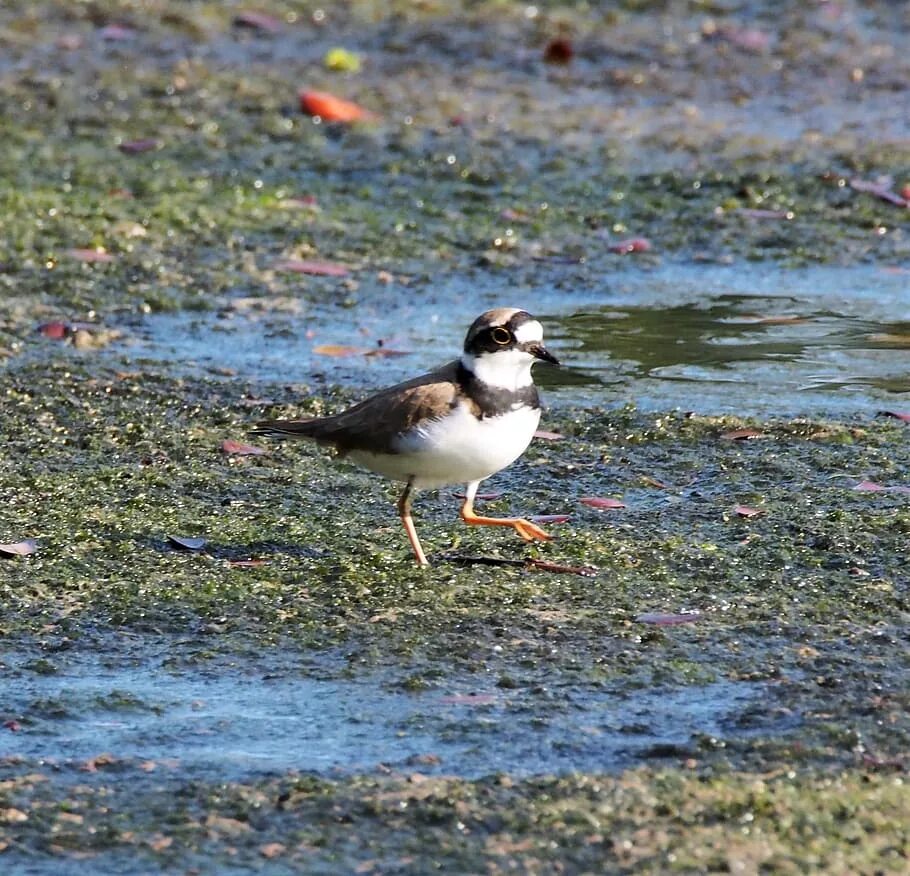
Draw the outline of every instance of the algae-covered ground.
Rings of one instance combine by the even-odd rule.
[[[35,552],[0,559],[0,868],[6,873],[703,873],[905,873],[910,866],[910,452],[907,415],[910,385],[899,355],[908,347],[910,258],[907,8],[891,2],[348,3],[211,2],[11,3],[0,9],[0,350],[2,377],[0,543],[34,542]],[[416,569],[394,511],[395,487],[303,446],[232,447],[259,416],[336,410],[421,363],[450,357],[467,313],[484,310],[492,297],[542,313],[566,371],[539,374],[548,391],[547,431],[514,466],[491,481],[490,514],[563,515],[548,543],[528,546],[507,532],[464,528],[451,490],[420,497],[414,513],[433,568]],[[373,117],[352,126],[313,120],[298,107],[298,89],[326,90],[365,106]],[[257,371],[247,350],[279,351],[290,337],[308,357]],[[616,297],[627,278],[664,283],[667,301]],[[733,289],[763,292],[721,299],[699,278],[710,269]],[[800,293],[788,297],[760,280],[801,272]],[[863,286],[850,306],[835,279],[841,270]],[[318,344],[347,345],[372,355],[318,355]],[[623,508],[591,508],[584,497],[622,499]],[[839,352],[825,325],[853,334]],[[837,381],[817,377],[837,353]],[[206,539],[189,551],[173,539]]]

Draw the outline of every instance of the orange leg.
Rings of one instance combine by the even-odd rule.
[[[487,525],[512,527],[520,537],[527,541],[540,540],[545,541],[551,538],[545,531],[532,522],[522,518],[494,518],[477,515],[474,511],[473,503],[479,482],[474,482],[467,485],[466,494],[460,513],[464,522],[470,525]]]
[[[430,566],[418,537],[411,514],[412,484],[410,480],[401,495],[398,504],[398,510],[418,565],[422,567]]]

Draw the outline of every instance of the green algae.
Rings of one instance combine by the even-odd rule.
[[[0,779],[0,849],[11,866],[135,872],[136,854],[151,867],[282,872],[504,872],[904,872],[907,867],[907,557],[910,523],[905,494],[854,492],[859,479],[906,487],[910,462],[905,425],[869,417],[784,420],[692,417],[594,405],[548,415],[565,440],[537,445],[497,482],[506,494],[488,505],[492,513],[571,513],[550,544],[528,547],[502,533],[463,529],[449,496],[420,498],[416,511],[423,540],[440,560],[429,573],[415,569],[394,513],[394,489],[310,449],[274,447],[263,457],[228,457],[219,448],[264,413],[337,409],[361,392],[320,390],[303,402],[291,388],[195,378],[56,348],[33,331],[48,318],[122,325],[153,311],[220,308],[237,299],[281,300],[349,315],[360,284],[382,284],[381,271],[408,277],[407,294],[428,294],[442,273],[593,289],[627,258],[608,250],[619,239],[646,234],[655,248],[635,258],[766,264],[903,264],[910,254],[904,211],[849,186],[850,178],[892,175],[899,189],[910,173],[902,100],[910,72],[894,4],[868,3],[840,25],[825,18],[827,4],[553,4],[471,3],[333,3],[327,29],[310,3],[258,3],[285,23],[277,36],[230,27],[237,3],[12,3],[0,11],[0,136],[0,342],[4,451],[0,463],[0,541],[39,538],[36,555],[0,561],[0,642],[5,652],[35,651],[28,671],[54,677],[71,649],[119,646],[116,636],[184,635],[172,661],[196,667],[284,648],[300,655],[339,646],[347,674],[380,667],[397,690],[439,690],[456,671],[541,705],[535,690],[583,681],[620,693],[668,685],[698,690],[716,678],[769,685],[766,700],[742,711],[728,737],[696,740],[618,775],[475,779],[397,775],[225,777],[217,782],[112,755],[57,767],[6,758]],[[380,114],[380,121],[347,130],[299,115],[295,92],[303,86],[341,92]],[[597,565],[597,578],[444,562],[447,553]],[[280,274],[274,264],[286,255],[334,259],[354,269],[344,280]],[[324,51],[337,42],[363,54],[363,72],[346,78],[323,68]],[[577,58],[564,69],[539,60],[554,33],[572,38]],[[700,620],[675,628],[636,622],[643,612],[695,610]],[[767,50],[745,51],[722,27],[756,26],[771,37]],[[581,495],[623,496],[627,509],[605,513],[578,505]],[[167,535],[206,536],[204,552],[177,553]],[[113,262],[84,264],[70,250],[103,247]],[[135,29],[129,40],[105,40],[98,31],[111,23]],[[745,427],[763,435],[741,443],[720,436]],[[152,150],[128,154],[118,146],[149,137]],[[111,708],[142,708],[126,690]],[[740,503],[763,511],[752,519],[735,513]]]

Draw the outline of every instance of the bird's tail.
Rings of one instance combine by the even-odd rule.
[[[317,441],[320,437],[320,418],[301,420],[261,420],[250,431],[251,435],[281,438],[312,439]]]

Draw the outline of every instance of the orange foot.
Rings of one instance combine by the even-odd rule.
[[[539,540],[543,541],[550,540],[551,536],[534,523],[522,518],[495,518],[479,516],[474,513],[472,508],[466,506],[461,509],[461,516],[465,523],[471,525],[481,525],[508,526],[514,528],[520,537],[527,541]]]

